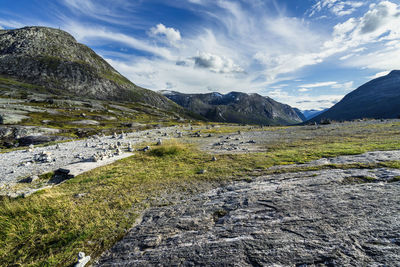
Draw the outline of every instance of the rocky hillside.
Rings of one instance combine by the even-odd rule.
[[[301,110],[297,108],[293,108],[293,109],[302,121],[306,121],[307,120],[305,116]]]
[[[90,48],[77,42],[70,34],[61,30],[43,27],[26,27],[21,29],[9,30],[0,30],[0,75],[4,78],[10,78],[34,85],[32,89],[55,94],[70,95],[105,100],[109,100],[141,102],[165,109],[180,109],[174,103],[161,95],[152,91],[137,86],[120,74]]]
[[[373,80],[361,86],[347,95],[339,102],[327,111],[313,118],[312,121],[319,121],[323,119],[342,120],[348,120],[366,118],[396,118],[400,116],[400,70],[393,70],[390,74]]]
[[[226,94],[213,93],[201,94],[183,94],[178,92],[168,91],[161,91],[164,95],[179,105],[188,109],[193,112],[201,115],[211,121],[222,122],[270,125],[282,125],[295,124],[303,121],[298,115],[290,106],[274,101],[273,99],[256,94],[249,94],[238,92],[233,92]]]

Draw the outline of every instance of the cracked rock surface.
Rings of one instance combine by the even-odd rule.
[[[370,170],[344,169],[318,171],[272,175],[256,178],[249,182],[236,182],[193,197],[171,206],[152,208],[145,212],[141,222],[132,229],[125,237],[99,259],[95,266],[350,266],[400,266],[400,183],[393,178],[400,176],[400,170],[390,169],[374,169]],[[361,182],[360,177],[370,177]]]

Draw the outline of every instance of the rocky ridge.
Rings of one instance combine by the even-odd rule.
[[[161,93],[179,105],[212,121],[220,122],[239,123],[249,124],[272,125],[286,125],[299,123],[303,121],[299,116],[296,111],[289,106],[278,102],[268,97],[264,97],[257,94],[249,94],[238,92],[233,92],[226,94],[213,93],[203,94],[186,94],[170,91],[161,91]]]
[[[19,29],[0,31],[0,75],[18,80],[32,85],[29,89],[61,95],[68,95],[107,100],[133,101],[145,103],[161,108],[179,110],[180,108],[163,96],[152,91],[137,86],[120,74],[90,48],[77,42],[70,34],[62,30],[44,27],[26,27]]]
[[[346,95],[343,99],[328,110],[311,119],[312,122],[318,122],[325,119],[336,120],[347,120],[369,118],[381,119],[384,118],[398,118],[400,115],[400,70],[393,70],[387,75],[368,82]]]

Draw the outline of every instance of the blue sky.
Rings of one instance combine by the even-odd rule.
[[[102,56],[121,73],[138,85],[154,90],[172,90],[188,93],[203,93],[213,91],[224,93],[235,91],[260,94],[302,109],[319,109],[329,107],[338,101],[347,93],[373,78],[384,75],[393,69],[400,69],[400,2],[396,0],[377,1],[373,0],[176,0],[112,0],[0,0],[0,27],[6,29],[34,25],[50,26],[68,31],[80,42],[86,44]]]

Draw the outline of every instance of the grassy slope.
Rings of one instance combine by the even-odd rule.
[[[57,114],[42,112],[33,112],[26,114],[30,119],[23,121],[17,125],[36,126],[43,126],[63,130],[59,135],[67,136],[73,138],[91,135],[101,132],[108,134],[112,134],[112,132],[133,131],[131,127],[124,126],[124,123],[140,123],[148,125],[140,128],[151,128],[152,125],[159,124],[166,126],[179,124],[176,114],[180,114],[181,110],[169,110],[155,109],[147,104],[138,103],[103,101],[96,101],[102,105],[105,109],[90,108],[84,105],[73,106],[54,104],[48,102],[22,103],[24,105],[41,108],[45,108],[58,112]],[[26,99],[30,95],[40,93],[45,93],[48,91],[42,87],[26,83],[23,83],[8,77],[0,76],[0,97],[12,99]],[[97,120],[101,124],[88,126],[69,124],[73,121],[83,120],[85,119],[92,119]],[[73,96],[61,96],[48,94],[48,99],[76,100],[85,101]],[[111,107],[112,104],[121,106],[133,110],[133,112],[125,112]],[[100,119],[103,116],[115,117],[115,120]],[[82,113],[86,113],[86,117],[81,116]],[[41,121],[49,121],[46,125]],[[91,100],[86,100],[89,104]],[[83,127],[84,131],[80,131]],[[0,141],[0,148],[2,148]]]
[[[233,180],[249,179],[250,175],[269,173],[265,169],[274,165],[305,162],[323,157],[328,157],[347,154],[357,154],[372,150],[398,149],[400,145],[400,136],[390,131],[390,126],[370,125],[368,131],[371,127],[376,131],[363,134],[361,127],[355,136],[341,136],[334,140],[321,137],[317,139],[292,143],[280,142],[270,147],[269,152],[248,154],[220,155],[215,163],[209,159],[213,156],[198,150],[193,146],[171,142],[150,153],[141,153],[108,166],[102,167],[68,181],[55,188],[42,191],[25,199],[2,199],[0,203],[0,267],[16,263],[26,266],[64,266],[73,263],[79,250],[95,257],[108,248],[124,235],[145,208],[152,205],[152,199],[156,199],[174,192],[190,192],[202,189],[202,185]],[[385,163],[389,167],[400,168],[400,162]],[[205,174],[197,174],[200,169],[207,169]],[[81,199],[75,196],[80,193],[86,193]],[[352,165],[348,167],[362,167],[366,168],[375,166],[356,166]],[[169,204],[166,199],[163,204]],[[220,131],[227,131],[224,127]]]

